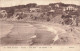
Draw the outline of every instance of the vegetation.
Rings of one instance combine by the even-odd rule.
[[[16,19],[19,20],[19,18],[23,19],[23,20],[41,20],[41,21],[52,21],[55,17],[57,17],[58,15],[63,15],[64,11],[63,11],[63,8],[66,8],[67,6],[72,6],[76,8],[78,8],[77,13],[78,13],[78,18],[80,16],[80,13],[79,13],[80,12],[80,6],[74,5],[74,4],[64,4],[64,3],[50,3],[49,5],[38,5],[36,3],[30,3],[26,5],[13,6],[13,7],[4,7],[4,8],[0,8],[1,10],[6,10],[6,11],[8,15],[7,15],[7,18],[11,18],[14,19],[14,18]],[[74,14],[70,12],[70,14]],[[32,8],[32,11],[30,10]],[[62,21],[62,20],[59,20],[59,21]],[[76,13],[75,15],[77,15]],[[60,16],[61,19],[61,16]],[[22,15],[20,16],[20,15]],[[16,17],[16,18],[15,17]],[[57,18],[56,19],[57,19]],[[54,22],[55,22],[55,21]]]

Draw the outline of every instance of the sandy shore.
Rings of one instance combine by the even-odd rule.
[[[70,44],[80,44],[80,28],[79,30],[80,27],[72,27],[67,25],[63,25],[54,23],[50,23],[44,22],[46,23],[42,22],[43,23],[35,22],[24,22],[26,23],[20,22],[8,22],[2,21],[4,22],[0,22],[0,34],[2,42],[2,44],[9,45],[29,45],[31,42],[35,43],[32,45],[34,45],[38,44],[36,45],[44,44],[42,45],[48,44],[48,45],[52,44],[54,45],[55,44],[60,45],[63,44],[61,45],[67,44],[65,45]],[[31,36],[32,37],[33,36],[36,35],[37,37],[32,41]],[[56,41],[53,43],[53,40],[56,40],[58,41]],[[72,28],[72,32],[71,30]]]
[[[10,31],[11,33],[11,31],[14,26],[13,24],[10,24],[6,22],[2,21],[0,21],[0,38],[5,37]]]

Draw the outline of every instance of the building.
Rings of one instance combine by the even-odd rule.
[[[55,4],[55,7],[59,8],[61,6],[59,4]]]
[[[65,10],[72,11],[70,10],[75,11],[73,10],[77,11],[79,9],[77,7],[69,5],[70,6],[64,7],[63,6],[63,11],[67,11]]]
[[[40,12],[41,9],[39,8],[30,8],[30,12]]]

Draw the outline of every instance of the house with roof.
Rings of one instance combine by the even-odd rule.
[[[30,8],[30,12],[40,12],[41,9],[36,7],[34,8]]]
[[[69,10],[73,10],[71,11],[76,10],[77,10],[79,9],[75,7],[70,5],[70,6],[65,7],[64,6],[63,11]]]

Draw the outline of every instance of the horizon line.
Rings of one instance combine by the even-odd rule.
[[[31,3],[26,3],[28,4],[22,4],[10,6],[1,6],[0,8],[3,7],[1,8],[8,7],[13,7],[21,5],[26,5]],[[41,4],[35,3],[38,5],[49,5],[51,3],[47,4]],[[64,2],[55,2],[52,4],[58,3],[62,3]],[[71,3],[74,5],[80,6],[80,5],[75,4]],[[65,4],[69,4],[70,3],[63,3]]]

